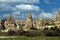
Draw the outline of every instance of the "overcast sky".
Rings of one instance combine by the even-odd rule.
[[[60,0],[0,0],[0,18],[7,18],[10,14],[16,19],[26,19],[27,18],[27,14],[31,13],[33,18],[33,19],[37,19],[39,16],[43,16],[44,18],[48,17],[46,18],[56,17],[58,10],[60,10]]]

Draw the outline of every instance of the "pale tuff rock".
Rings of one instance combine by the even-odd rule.
[[[4,32],[8,32],[9,30],[10,29],[7,29],[3,30],[0,31]]]
[[[31,12],[29,15],[28,13],[28,17],[27,20],[16,20],[10,15],[7,20],[6,20],[4,24],[6,29],[17,30],[21,30],[28,31],[32,28],[34,27],[35,28],[39,29],[43,29],[47,27],[50,29],[52,27],[58,26],[56,27],[60,28],[60,11],[59,11],[55,19],[52,17],[50,20],[46,18],[47,19],[44,19],[40,16],[37,20],[33,20]],[[1,21],[0,24],[1,26]]]
[[[50,29],[52,27],[56,27],[53,25],[47,25],[44,27]]]
[[[11,14],[5,22],[5,27],[6,29],[15,30],[16,26],[15,28],[15,21],[12,15]]]
[[[36,28],[37,26],[37,29],[45,28],[43,27],[44,23],[43,25],[43,20],[41,16],[37,21]]]
[[[37,27],[36,23],[37,25],[37,20],[34,20],[33,23],[33,27],[36,28],[37,28],[36,25]]]
[[[57,21],[59,20],[60,22],[60,12],[59,10],[56,18],[56,22]]]
[[[56,18],[55,22],[54,22],[56,26],[58,26],[60,29],[60,11],[59,11]]]
[[[15,24],[17,25],[16,30],[20,30],[20,28],[19,24]]]
[[[51,18],[49,22],[50,25],[54,25],[54,23],[55,19],[53,18]]]
[[[31,13],[27,15],[29,16],[28,17],[25,25],[23,29],[23,30],[27,31],[30,30],[31,26],[32,28],[33,22],[33,21]]]
[[[21,24],[20,20],[15,20],[16,26],[16,30],[20,30],[20,22]]]
[[[1,24],[2,22],[0,18],[0,20],[0,28],[2,26]]]
[[[2,25],[2,20],[0,18],[0,29],[3,28]]]

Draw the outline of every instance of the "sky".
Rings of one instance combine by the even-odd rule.
[[[32,15],[33,19],[36,19],[41,16],[44,18],[51,18],[51,17],[55,18],[57,14],[60,9],[60,0],[0,0],[0,18],[6,18],[10,15],[11,15],[16,19],[22,20],[27,18],[27,16],[30,12]]]

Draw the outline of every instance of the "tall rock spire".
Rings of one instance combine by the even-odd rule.
[[[59,29],[60,27],[60,12],[59,10],[56,18],[56,19],[54,23]]]
[[[9,22],[14,22],[15,21],[12,15],[9,15],[8,19],[6,20]]]
[[[60,20],[60,12],[59,10],[57,15],[56,20]]]
[[[37,26],[37,29],[42,29],[44,24],[44,21],[41,15],[38,19],[36,26]]]
[[[32,21],[32,14],[30,12],[28,15],[27,21],[28,20]]]
[[[11,30],[16,30],[15,21],[12,15],[9,15],[8,19],[6,20],[4,24],[6,29]]]
[[[27,17],[26,23],[24,27],[25,32],[26,31],[30,29],[32,27],[33,23],[32,14],[30,14],[32,13],[28,14],[28,19]]]

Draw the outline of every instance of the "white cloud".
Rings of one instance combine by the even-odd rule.
[[[22,10],[26,10],[31,11],[36,10],[34,11],[39,11],[41,9],[37,6],[31,5],[22,4],[20,5],[16,5],[16,8]]]
[[[60,10],[60,9],[53,8],[51,11],[52,12],[45,12],[43,10],[40,14],[41,17],[42,15],[45,19],[46,17],[49,18],[53,18],[51,17],[56,18],[57,15],[59,10]]]
[[[22,3],[38,3],[40,1],[38,0],[0,0],[0,2],[8,2],[9,3],[14,2],[19,3],[17,2]]]
[[[3,18],[4,16],[5,18],[9,16],[11,14],[3,14]]]
[[[48,0],[45,0],[43,1],[47,4],[48,4],[52,3]]]
[[[3,12],[2,16],[5,18],[6,18],[11,14],[14,18],[19,19],[23,19],[27,18],[27,15],[29,11],[36,11],[36,12],[40,10],[38,6],[31,5],[25,4],[17,5],[14,7],[11,6],[6,4],[1,4],[0,9],[0,13],[2,11]],[[36,18],[35,15],[36,14],[33,14],[33,18]],[[19,10],[18,11],[18,9],[19,9]],[[23,11],[24,10],[26,11]],[[22,12],[22,13],[21,14],[21,12]]]
[[[18,15],[22,14],[18,11],[16,12],[14,12],[13,15]]]
[[[5,10],[10,11],[16,11],[16,8],[9,6],[11,5],[4,4],[0,4],[0,12],[3,11],[7,11]]]
[[[52,18],[54,16],[50,13],[47,13],[43,12],[39,15],[42,16],[44,18]]]
[[[1,4],[0,7],[0,11],[9,9],[9,6],[5,4]]]
[[[8,16],[11,15],[16,19],[20,19],[20,15],[16,14],[18,13],[13,13],[11,14],[5,14],[1,15],[5,18],[6,18],[10,17]]]
[[[27,18],[27,14],[19,12],[15,13],[12,14],[15,19],[22,19],[22,20],[26,18]]]

